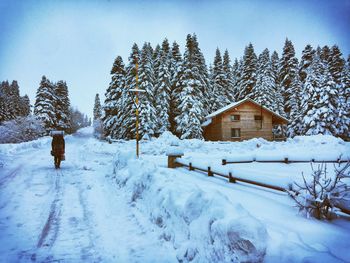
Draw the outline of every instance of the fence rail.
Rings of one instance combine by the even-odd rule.
[[[241,182],[258,186],[266,188],[283,192],[293,191],[292,189],[288,189],[278,186],[259,182],[252,180],[242,178],[234,176],[231,171],[227,174],[222,173],[218,172],[212,170],[210,166],[209,166],[205,169],[198,167],[192,166],[194,165],[190,162],[189,164],[185,164],[181,162],[179,162],[176,158],[175,162],[177,165],[177,167],[182,167],[180,166],[187,167],[190,171],[194,171],[197,170],[205,173],[209,176],[213,176],[216,175],[228,179],[230,183],[232,183]],[[336,206],[336,208],[340,209],[344,214],[350,215],[350,209],[345,208]],[[344,162],[346,161],[341,161]],[[241,163],[243,162],[238,162]]]
[[[312,159],[308,161],[302,160],[289,160],[288,158],[284,158],[284,160],[259,160],[253,159],[253,160],[233,161],[227,161],[226,159],[222,159],[222,165],[231,164],[254,163],[252,162],[263,163],[284,163],[286,164],[293,163],[333,163],[337,164],[341,163],[345,163],[349,162],[349,160],[345,160],[337,159],[336,161],[332,160],[318,160]]]

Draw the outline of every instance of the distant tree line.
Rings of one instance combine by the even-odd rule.
[[[243,57],[231,60],[227,50],[222,54],[217,48],[213,63],[208,69],[195,34],[188,34],[184,55],[180,53],[179,45],[175,42],[170,46],[167,39],[153,49],[150,43],[144,43],[141,51],[136,43],[133,46],[126,66],[121,57],[117,56],[111,69],[111,81],[105,95],[102,120],[105,135],[118,139],[129,139],[135,137],[135,104],[130,90],[136,88],[136,64],[138,64],[138,87],[146,92],[139,93],[140,125],[140,134],[144,137],[156,136],[168,130],[182,138],[203,138],[201,125],[206,115],[230,103],[249,97],[290,120],[286,133],[291,137],[298,135],[329,134],[349,139],[350,127],[350,57],[345,60],[338,46],[314,48],[308,44],[303,51],[300,61],[296,57],[294,47],[291,41],[286,39],[281,57],[275,50],[271,55],[267,48],[257,56],[251,43],[245,48]]]
[[[8,81],[2,81],[0,84],[0,124],[5,121],[9,121],[17,118],[18,117],[25,117],[29,115],[31,110],[30,107],[31,107],[28,95],[20,96],[20,92],[18,83],[14,80],[10,85]]]
[[[14,79],[10,85],[8,81],[2,81],[0,84],[0,143],[14,143],[32,140],[37,138],[43,134],[43,130],[40,124],[41,123],[31,116],[31,107],[28,95],[20,96],[20,89],[17,81]]]
[[[59,81],[55,83],[50,82],[44,75],[37,91],[33,114],[31,114],[31,106],[28,96],[20,96],[19,86],[15,79],[10,85],[8,81],[4,81],[0,83],[0,143],[16,143],[36,139],[41,136],[46,135],[52,130],[63,130],[67,133],[73,133],[83,127],[91,125],[89,118],[78,110],[71,107],[68,94],[68,88],[65,81]]]

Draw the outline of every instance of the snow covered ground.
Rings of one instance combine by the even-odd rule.
[[[350,220],[340,219],[329,222],[306,218],[299,214],[292,201],[286,194],[240,183],[230,184],[224,179],[209,177],[197,172],[189,172],[186,168],[166,169],[167,160],[165,154],[171,144],[178,144],[185,152],[184,161],[205,166],[209,164],[241,176],[259,176],[283,185],[300,178],[303,171],[307,175],[310,170],[309,164],[263,164],[259,163],[221,166],[221,159],[256,158],[318,158],[337,159],[340,155],[344,158],[350,157],[350,144],[332,137],[322,136],[298,138],[285,142],[269,142],[259,139],[238,143],[215,143],[192,140],[181,141],[169,134],[164,134],[157,140],[141,142],[141,158],[137,161],[134,156],[135,141],[122,141],[111,144],[93,139],[91,129],[87,128],[72,136],[66,136],[66,158],[61,170],[55,170],[50,152],[50,138],[14,145],[0,145],[0,262],[190,262],[350,262]]]

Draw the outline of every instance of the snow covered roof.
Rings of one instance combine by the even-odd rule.
[[[212,120],[211,119],[207,119],[202,123],[201,127],[205,127],[209,125],[210,123],[211,125]]]
[[[271,113],[287,122],[289,122],[289,120],[282,116],[269,109],[253,100],[249,98],[246,98],[239,101],[229,104],[226,106],[210,114],[205,117],[207,119],[211,119],[216,116],[221,114],[226,111],[238,106],[244,103],[249,101]]]

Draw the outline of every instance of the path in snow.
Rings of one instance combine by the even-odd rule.
[[[105,175],[110,172],[113,155],[113,150],[107,151],[103,148],[110,146],[91,138],[91,134],[80,133],[66,138],[66,156],[67,160],[62,163],[60,170],[55,170],[50,152],[50,144],[47,143],[37,150],[33,148],[17,152],[11,156],[12,163],[0,170],[0,262],[57,262],[61,261],[68,262],[86,261],[91,262],[154,262],[153,258],[158,258],[160,262],[166,262],[174,253],[170,247],[160,244],[159,240],[147,220],[140,215],[135,216],[123,196]],[[92,144],[96,144],[97,152],[90,148]]]

